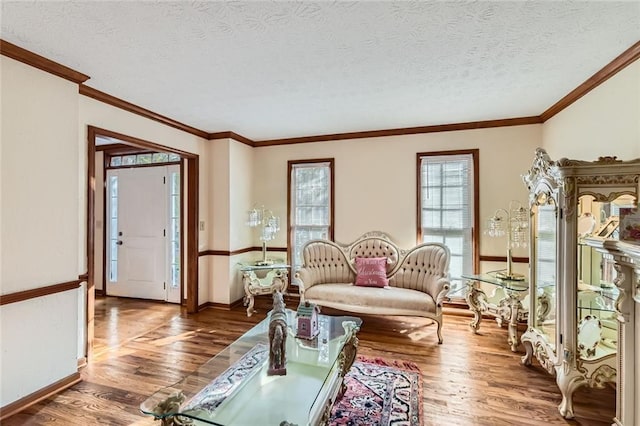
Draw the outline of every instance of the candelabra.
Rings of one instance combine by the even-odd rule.
[[[253,228],[261,226],[262,227],[260,237],[261,242],[262,240],[262,260],[257,262],[256,265],[269,265],[273,264],[273,261],[267,259],[267,252],[266,243],[274,239],[276,234],[280,229],[280,221],[279,217],[275,216],[272,211],[265,209],[264,206],[258,208],[254,208],[248,212],[248,216],[247,225]]]
[[[506,235],[507,239],[507,268],[506,272],[499,272],[495,275],[499,278],[511,280],[525,280],[524,275],[512,272],[512,261],[511,250],[515,247],[526,247],[528,223],[528,212],[521,204],[516,201],[509,202],[509,209],[500,209],[496,210],[493,216],[488,222],[488,229],[484,232],[491,237],[501,237]]]

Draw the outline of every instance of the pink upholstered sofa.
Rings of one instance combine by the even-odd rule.
[[[449,269],[450,251],[445,245],[437,243],[425,243],[408,250],[400,249],[386,234],[379,232],[368,232],[350,244],[341,244],[327,240],[312,240],[303,247],[303,267],[296,272],[295,277],[299,285],[301,302],[308,301],[318,305],[358,313],[382,315],[405,315],[426,317],[434,320],[437,324],[438,343],[442,343],[442,303],[450,287],[449,280]],[[356,274],[355,257],[387,257],[386,271],[390,286],[384,288],[355,286]]]

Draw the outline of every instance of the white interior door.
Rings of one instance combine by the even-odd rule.
[[[167,167],[142,167],[138,168],[112,169],[108,171],[108,203],[107,216],[109,220],[107,224],[107,262],[108,278],[107,295],[160,300],[166,300],[167,296],[166,286],[168,269],[166,236],[168,217],[168,200],[166,180]]]

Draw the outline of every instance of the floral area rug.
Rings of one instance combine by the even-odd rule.
[[[335,402],[330,421],[331,426],[345,425],[362,426],[422,426],[422,388],[421,373],[415,364],[407,362],[390,362],[380,359],[370,359],[359,356],[349,372],[345,377],[345,382],[347,389],[341,400]]]

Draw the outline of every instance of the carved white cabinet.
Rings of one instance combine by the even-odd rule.
[[[574,418],[572,397],[575,390],[584,385],[602,388],[609,382],[617,383],[619,397],[622,392],[619,373],[629,338],[623,311],[625,306],[624,297],[631,292],[629,281],[624,279],[612,258],[604,255],[599,243],[617,240],[619,215],[636,206],[639,194],[640,160],[621,161],[613,157],[603,157],[593,162],[564,159],[552,161],[543,149],[538,149],[532,167],[523,178],[530,192],[531,230],[530,259],[530,311],[527,330],[521,338],[527,352],[521,362],[529,366],[534,356],[550,374],[554,374],[563,398],[558,409],[564,418]],[[632,422],[617,424],[636,425]]]

